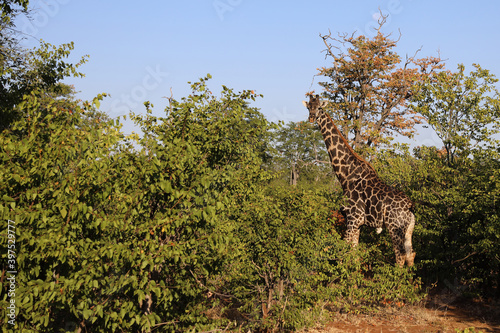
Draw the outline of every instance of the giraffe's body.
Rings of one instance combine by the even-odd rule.
[[[345,239],[355,245],[358,244],[360,226],[364,224],[376,228],[377,234],[381,232],[383,226],[387,228],[392,239],[397,264],[401,266],[406,262],[409,266],[413,265],[415,254],[412,249],[412,235],[415,222],[412,202],[405,194],[387,185],[379,178],[371,165],[354,152],[328,115],[321,109],[324,105],[317,96],[310,96],[310,102],[303,102],[310,112],[309,121],[317,123],[321,130],[330,158],[331,164],[340,183],[348,203],[344,209],[346,216],[347,229]]]

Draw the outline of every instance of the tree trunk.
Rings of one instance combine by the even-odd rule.
[[[297,185],[297,181],[299,176],[297,171],[295,162],[292,162],[291,168],[290,181],[290,185],[294,186]]]
[[[283,278],[280,278],[278,282],[278,292],[279,302],[283,302],[282,301],[284,294],[284,282]]]

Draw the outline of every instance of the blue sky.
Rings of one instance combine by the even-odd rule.
[[[105,92],[111,95],[101,108],[113,116],[124,114],[131,110],[137,113],[144,112],[143,101],[150,100],[155,106],[155,115],[162,115],[172,88],[174,98],[178,99],[189,94],[188,81],[194,81],[210,72],[213,78],[208,85],[216,95],[223,84],[236,90],[253,89],[265,96],[253,104],[272,121],[298,121],[307,119],[307,110],[300,104],[306,92],[313,89],[322,92],[317,83],[323,79],[315,76],[317,68],[328,64],[323,52],[324,46],[319,34],[331,33],[357,33],[372,35],[379,9],[389,16],[383,31],[397,37],[402,33],[397,50],[401,56],[412,55],[421,47],[419,57],[442,55],[449,69],[456,69],[457,63],[464,63],[470,70],[472,63],[477,63],[500,77],[499,53],[500,15],[500,2],[492,1],[383,0],[373,1],[364,0],[352,1],[321,0],[313,1],[211,0],[158,1],[31,0],[31,7],[35,10],[32,22],[20,20],[17,28],[30,35],[28,42],[32,44],[39,38],[56,45],[73,41],[75,46],[72,56],[75,62],[83,55],[90,55],[89,62],[82,67],[85,78],[71,81],[84,99],[92,99],[96,94]],[[430,139],[419,137],[416,144],[432,144],[436,137]],[[124,132],[130,132],[134,129],[127,124]]]

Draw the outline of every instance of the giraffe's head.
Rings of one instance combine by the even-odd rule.
[[[309,102],[303,101],[304,106],[309,110],[309,121],[312,123],[316,121],[316,119],[320,112],[322,112],[324,107],[326,107],[328,101],[320,100],[319,95],[315,95],[315,96],[310,95],[309,98]]]

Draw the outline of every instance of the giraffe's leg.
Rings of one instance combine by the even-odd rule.
[[[416,253],[414,251],[413,253],[412,244],[412,235],[414,228],[415,222],[415,218],[413,213],[409,212],[407,212],[406,216],[408,221],[406,229],[404,242],[405,252],[405,260],[407,265],[409,266],[413,266]]]
[[[406,257],[404,253],[400,250],[400,246],[395,244],[394,249],[396,260],[396,265],[400,267],[402,267],[404,266]]]
[[[393,244],[394,254],[395,252],[396,265],[400,267],[404,266],[406,258],[405,252],[404,231],[403,227],[397,225],[398,220],[393,217],[388,219],[388,230]]]
[[[401,248],[401,243],[399,237],[398,239],[399,243],[394,243],[395,241],[393,238],[393,246],[395,254],[396,261],[396,265],[400,267],[403,267],[405,262],[406,257],[404,253]]]
[[[359,242],[359,238],[360,232],[359,227],[356,227],[352,225],[348,225],[346,232],[345,240],[350,243],[354,246],[357,246]]]
[[[364,214],[356,205],[352,205],[350,211],[346,212],[347,224],[347,228],[346,233],[345,240],[350,243],[354,246],[358,246],[360,231],[359,229],[362,224],[364,224]]]
[[[414,215],[408,211],[392,216],[389,220],[389,231],[393,244],[396,260],[396,264],[401,267],[406,263],[409,266],[413,266],[415,255],[412,248],[412,235],[414,227]]]

